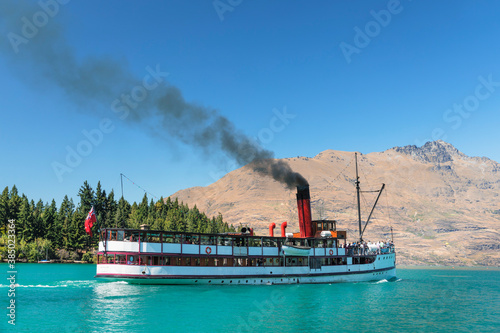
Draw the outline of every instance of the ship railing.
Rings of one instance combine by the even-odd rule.
[[[348,248],[346,250],[348,256],[363,255],[372,255],[387,254],[394,253],[395,251],[395,247],[393,246],[385,246],[376,249],[364,248],[360,247]]]

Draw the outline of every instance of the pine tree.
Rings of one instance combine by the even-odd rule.
[[[70,240],[70,234],[71,220],[75,207],[73,201],[69,199],[67,195],[65,195],[57,215],[57,220],[56,225],[60,226],[61,233],[60,237],[56,238],[55,244],[56,248],[69,248]]]
[[[85,231],[84,226],[84,221],[88,213],[82,214],[82,210],[79,206],[72,214],[69,226],[68,240],[68,244],[67,248],[74,251],[79,249],[83,249],[88,242],[89,242],[88,238],[89,238]]]
[[[90,210],[92,206],[95,206],[95,196],[94,192],[92,188],[88,183],[89,182],[85,181],[83,186],[80,189],[78,195],[80,198],[79,213],[87,215]]]
[[[114,226],[115,217],[117,210],[118,206],[117,203],[114,198],[114,192],[112,189],[105,201],[105,207],[104,209],[105,213],[105,217],[104,221],[100,221],[102,222],[102,228],[106,227],[110,227]]]
[[[32,207],[29,202],[27,196],[23,195],[21,203],[21,206],[17,222],[16,220],[17,237],[24,240],[29,241],[33,239],[33,227],[34,221]]]
[[[128,227],[129,224],[128,219],[129,221],[129,216],[131,213],[131,207],[129,203],[122,197],[119,201],[118,204],[114,218],[114,227],[123,228]]]
[[[47,205],[43,211],[42,215],[44,230],[43,235],[42,233],[41,237],[48,240],[53,244],[57,243],[57,238],[60,237],[61,231],[58,227],[57,222],[57,208],[55,200],[53,198],[51,205]]]
[[[186,231],[189,232],[198,232],[198,227],[199,217],[197,213],[196,212],[196,206],[187,214],[186,221]]]
[[[106,202],[107,198],[106,191],[102,190],[100,181],[99,180],[96,188],[95,195],[94,207],[96,216],[98,223],[104,223],[104,222],[106,215]]]
[[[168,231],[180,231],[180,219],[179,212],[176,210],[172,209],[168,211],[167,216],[165,223],[165,230]]]
[[[126,227],[129,228],[135,229],[139,229],[140,225],[143,223],[140,216],[139,211],[139,205],[138,205],[134,201],[134,203],[131,207],[130,213],[128,218]]]
[[[43,217],[43,213],[45,205],[44,204],[42,200],[40,199],[34,207],[33,210],[33,234],[31,238],[33,241],[37,238],[43,238],[43,235],[45,231],[45,227]],[[34,203],[33,200],[32,203]]]
[[[5,187],[0,197],[0,228],[2,231],[6,231],[7,229],[8,220],[11,218],[11,215],[9,207],[10,196],[9,195],[9,191],[8,187]]]
[[[141,203],[138,206],[138,208],[137,217],[139,221],[139,225],[142,224],[146,223],[146,221],[148,217],[149,209],[149,205],[148,201],[147,194],[145,193]]]
[[[17,187],[14,184],[10,192],[9,207],[10,218],[13,219],[17,219],[20,210],[21,202],[21,198],[18,193]]]

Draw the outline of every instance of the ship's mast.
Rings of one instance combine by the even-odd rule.
[[[377,192],[379,193],[376,199],[371,211],[365,224],[363,228],[362,227],[361,215],[360,194],[360,184],[358,171],[357,154],[358,153],[355,153],[356,175],[356,180],[355,185],[356,183],[357,199],[358,216],[359,232],[359,239],[361,243],[363,240],[363,235],[366,228],[370,220],[375,208],[382,193],[385,187],[385,184],[382,184],[382,186],[380,190],[370,191],[362,191],[365,192]]]
[[[358,216],[359,230],[359,235],[360,241],[362,241],[362,237],[361,218],[360,199],[360,184],[358,172],[357,153],[356,151],[355,155],[356,175],[356,181],[357,201]]]

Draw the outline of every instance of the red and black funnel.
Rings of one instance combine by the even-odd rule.
[[[297,198],[298,212],[300,232],[300,237],[313,237],[312,226],[311,208],[310,201],[310,196],[309,185],[305,185],[301,186],[297,186]]]

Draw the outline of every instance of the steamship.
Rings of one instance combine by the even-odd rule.
[[[362,237],[370,218],[371,213],[362,229],[359,199],[360,187],[356,162],[356,186],[358,202],[359,241],[357,246],[350,246],[347,242],[346,231],[337,230],[336,220],[312,220],[309,185],[297,186],[297,201],[300,233],[286,233],[287,222],[281,223],[281,236],[274,236],[275,223],[269,224],[269,236],[256,236],[251,228],[242,228],[241,232],[219,234],[155,231],[144,225],[138,230],[115,228],[107,228],[101,231],[100,236],[96,278],[142,284],[180,284],[235,285],[286,284],[311,283],[361,282],[396,278],[396,253],[392,242],[372,244],[365,244]],[[383,184],[371,212],[372,212],[384,188]]]

